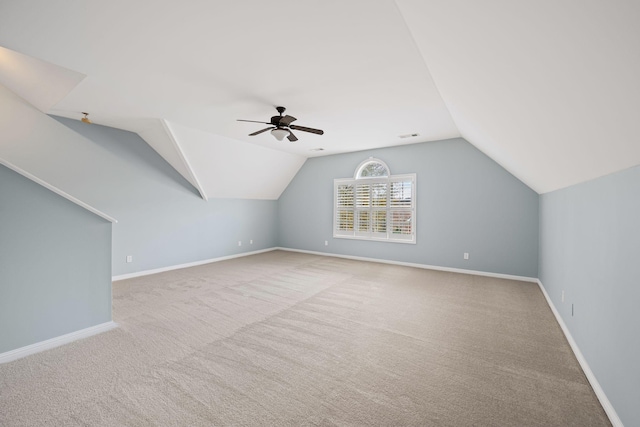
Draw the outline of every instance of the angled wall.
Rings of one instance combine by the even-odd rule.
[[[102,208],[99,197],[100,191],[93,191],[89,184],[98,181],[108,181],[113,174],[113,170],[103,166],[103,159],[109,156],[109,152],[100,149],[81,136],[57,122],[0,84],[0,158],[5,164],[9,164],[60,190],[70,196],[108,215]]]
[[[111,321],[111,223],[29,180],[0,164],[0,354],[12,350],[62,335]]]
[[[98,125],[87,125],[75,120],[55,117],[55,121],[69,131],[83,138],[93,149],[103,153],[97,166],[102,170],[110,171],[107,177],[88,170],[84,175],[75,177],[91,194],[97,205],[118,219],[118,223],[113,225],[113,275],[117,276],[162,268],[273,247],[277,244],[276,222],[277,218],[277,202],[268,200],[216,199],[202,200],[196,189],[135,133]],[[82,163],[85,159],[77,157],[74,162]],[[132,256],[133,262],[126,263],[127,256]],[[261,182],[255,182],[257,188]],[[230,182],[222,184],[234,185]]]
[[[538,194],[533,191],[463,139],[452,139],[440,141],[387,148],[308,159],[279,200],[279,243],[282,247],[398,261],[530,277],[537,277],[538,239]],[[410,244],[354,240],[333,238],[333,179],[352,177],[357,166],[369,157],[379,158],[388,165],[392,174],[417,173],[417,244]],[[470,254],[470,260],[462,259],[465,252]]]
[[[638,336],[640,313],[637,308],[640,297],[640,264],[637,259],[640,249],[640,166],[557,191],[540,196],[540,263],[539,278],[605,393],[625,426],[640,425],[640,369],[637,364],[640,359],[640,343]]]

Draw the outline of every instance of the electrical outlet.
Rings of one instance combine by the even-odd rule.
[[[326,247],[327,245],[328,247],[328,242],[326,239],[324,243]]]
[[[238,241],[238,246],[242,246],[242,241]]]
[[[561,293],[561,302],[564,303],[565,299],[565,294],[564,289]]]
[[[464,253],[464,258],[465,260],[469,260],[469,253]]]
[[[129,263],[131,263],[133,261],[133,257],[130,255],[129,254],[126,258],[126,262]]]
[[[250,240],[250,245],[254,244],[253,243],[253,240]]]

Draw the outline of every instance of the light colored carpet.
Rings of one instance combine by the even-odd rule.
[[[536,284],[278,251],[114,283],[114,320],[122,326],[115,330],[0,366],[0,426],[34,425],[179,426],[219,425],[320,426],[605,426],[610,425]]]

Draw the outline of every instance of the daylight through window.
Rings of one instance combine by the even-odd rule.
[[[334,179],[334,237],[410,243],[415,243],[416,239],[415,226],[415,190],[416,174],[396,175],[390,175],[389,168],[381,160],[371,158],[361,163],[355,171],[353,179]]]

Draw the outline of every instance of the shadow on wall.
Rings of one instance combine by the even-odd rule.
[[[146,142],[135,133],[94,124],[88,125],[76,120],[54,116],[49,116],[57,121],[88,139],[99,147],[107,151],[123,162],[139,168],[146,174],[162,181],[170,180],[195,196],[200,197],[199,192],[163,158],[159,155],[150,155],[149,149],[156,153]],[[136,137],[140,141],[135,141]]]

